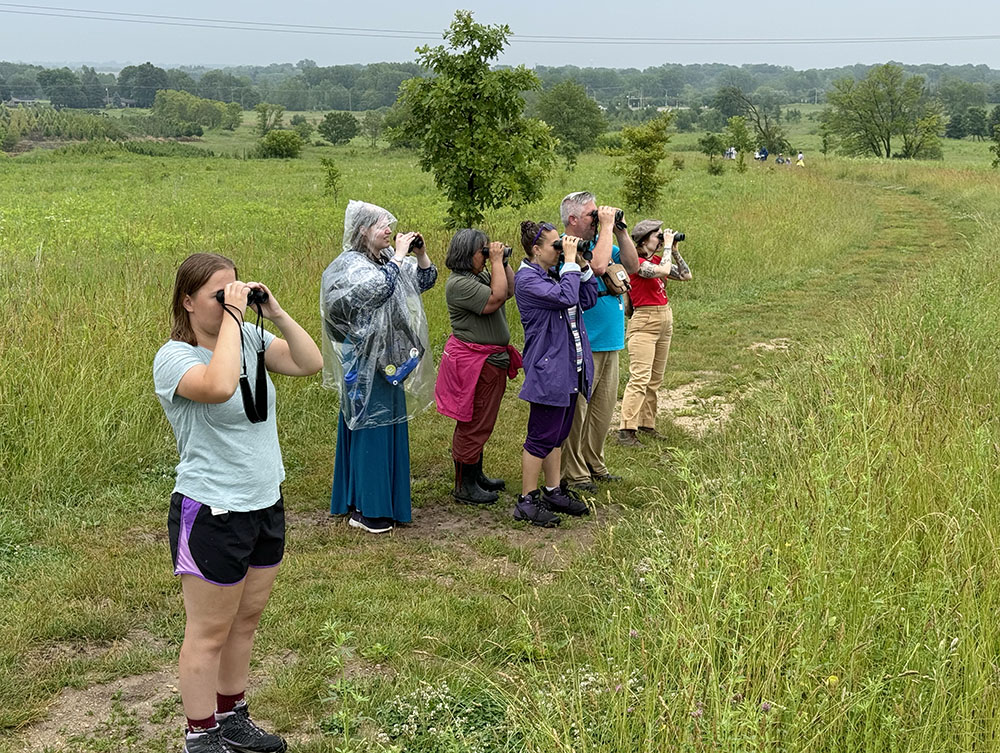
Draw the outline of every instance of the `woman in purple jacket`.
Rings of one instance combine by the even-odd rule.
[[[592,308],[598,297],[597,282],[589,265],[582,267],[577,262],[578,237],[566,236],[561,242],[555,226],[548,223],[521,222],[521,244],[527,256],[515,275],[515,296],[525,336],[523,359],[525,379],[519,396],[530,403],[529,420],[522,458],[522,488],[514,512],[514,518],[540,526],[555,526],[561,521],[556,513],[583,515],[589,513],[587,505],[560,483],[560,447],[570,432],[577,399],[581,392],[588,400],[593,374],[593,359],[581,311]],[[545,487],[538,489],[539,472],[544,473]]]

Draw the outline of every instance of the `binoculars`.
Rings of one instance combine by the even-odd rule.
[[[684,241],[686,237],[684,233],[676,232],[673,236],[673,241]],[[665,237],[664,233],[662,231],[658,233],[658,237],[661,242],[663,242]]]
[[[247,300],[247,305],[257,305],[266,304],[269,299],[268,293],[262,290],[254,288],[250,288]],[[224,304],[225,300],[225,292],[220,290],[215,295],[216,299],[220,304]]]
[[[589,262],[593,257],[594,242],[589,240],[580,240],[577,245],[577,254]],[[554,241],[553,246],[555,249],[560,251],[560,262],[563,262],[563,239],[561,238]]]
[[[619,209],[615,212],[614,223],[615,229],[622,230],[628,229],[624,221],[624,215],[623,210]],[[590,213],[594,227],[596,228],[599,221],[598,217],[599,217],[597,210],[592,210]]]

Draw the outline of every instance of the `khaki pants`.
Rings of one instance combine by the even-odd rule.
[[[643,306],[635,309],[627,327],[627,347],[629,355],[629,380],[623,393],[620,428],[634,430],[641,426],[655,428],[657,411],[657,392],[662,382],[669,352],[673,327],[671,306],[667,304],[663,306]]]
[[[609,473],[604,458],[604,443],[610,427],[613,412],[617,399],[619,376],[619,351],[593,352],[594,374],[590,400],[578,399],[572,428],[567,439],[562,445],[561,466],[561,478],[571,483],[590,482],[592,474],[605,475]]]

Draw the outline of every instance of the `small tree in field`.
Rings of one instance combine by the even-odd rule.
[[[745,118],[741,116],[733,116],[728,119],[726,130],[724,135],[728,145],[734,147],[737,151],[737,172],[744,173],[747,169],[746,156],[753,148],[753,139]]]
[[[285,108],[280,105],[275,105],[263,102],[256,105],[254,108],[258,115],[257,130],[258,135],[263,137],[270,131],[281,128]]]
[[[324,183],[325,191],[336,200],[341,189],[341,184],[342,174],[339,168],[332,159],[323,157],[319,160],[324,170]]]
[[[382,113],[376,110],[370,110],[364,113],[361,123],[361,132],[369,139],[371,147],[375,148],[377,144],[377,140],[381,134],[383,129],[383,117]]]
[[[553,162],[553,140],[545,123],[524,117],[521,92],[539,89],[540,79],[525,67],[491,70],[491,62],[501,54],[511,33],[508,26],[486,26],[475,23],[469,11],[458,11],[444,38],[448,46],[417,48],[422,64],[433,71],[434,77],[412,78],[402,83],[400,101],[411,115],[395,129],[398,137],[419,142],[421,168],[434,174],[435,183],[449,199],[448,224],[452,226],[474,226],[482,220],[484,209],[508,205],[517,206],[540,197],[548,170]]]
[[[359,124],[354,115],[348,112],[328,112],[318,126],[319,133],[328,141],[333,144],[346,144],[359,133]]]
[[[623,191],[626,202],[637,210],[655,205],[663,188],[669,179],[659,172],[659,165],[667,155],[666,147],[670,140],[668,130],[673,118],[672,113],[664,113],[641,125],[622,128],[622,139],[621,160],[615,167],[615,171],[624,176]]]
[[[1000,125],[994,126],[993,135],[993,143],[990,147],[990,151],[994,153],[996,156],[992,163],[993,168],[1000,167]]]
[[[709,157],[708,167],[707,167],[709,174],[718,175],[723,172],[723,166],[721,161],[715,161],[725,153],[726,145],[723,136],[719,133],[707,133],[698,140],[699,149]]]

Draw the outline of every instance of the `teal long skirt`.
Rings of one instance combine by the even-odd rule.
[[[411,522],[411,499],[408,424],[404,419],[392,425],[351,430],[347,427],[341,412],[339,418],[331,502],[331,515],[344,515],[356,510],[368,518],[390,518],[400,523]],[[405,393],[401,387],[395,387],[377,377],[378,384],[373,391],[370,402],[376,401],[391,408],[392,414],[401,418],[406,415]]]

